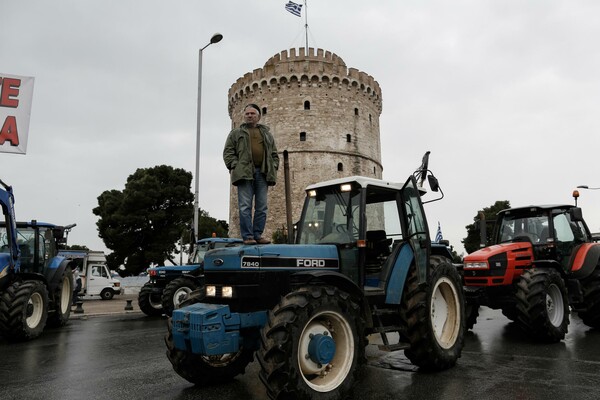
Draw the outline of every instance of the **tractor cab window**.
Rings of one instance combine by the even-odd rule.
[[[498,232],[499,242],[521,241],[525,240],[530,241],[534,244],[546,244],[549,237],[548,232],[548,216],[544,214],[513,215],[507,214],[503,216]]]
[[[24,271],[33,272],[37,272],[35,268],[34,258],[35,252],[35,231],[32,229],[28,229],[18,229],[17,234],[17,244],[19,248],[20,252],[21,267]]]
[[[384,262],[390,254],[394,243],[400,243],[402,236],[398,205],[398,191],[377,187],[368,186],[366,193],[366,200],[365,217],[366,221],[365,236],[366,241],[365,264],[367,274],[376,273],[380,271]]]
[[[360,205],[360,191],[344,186],[328,187],[310,191],[304,209],[304,213],[301,226],[299,228],[297,243],[304,244],[316,244],[320,243],[345,244],[354,242],[358,239],[360,219],[359,211]]]

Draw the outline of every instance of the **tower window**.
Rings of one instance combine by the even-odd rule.
[[[359,114],[358,108],[355,108],[354,111],[354,115],[356,116],[360,115]]]
[[[337,168],[338,171],[341,172],[343,171],[343,165],[342,163],[338,163]]]
[[[262,114],[263,116],[267,114],[267,107],[263,107],[262,110]]]
[[[352,141],[352,137],[351,134],[347,134],[346,137],[346,141],[350,143]]]
[[[306,100],[305,102],[304,100],[304,110],[310,110],[310,101]]]
[[[300,132],[300,141],[306,141],[306,132]]]
[[[373,115],[369,114],[369,123],[372,124],[372,116]]]

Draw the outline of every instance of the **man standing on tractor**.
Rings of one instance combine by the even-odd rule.
[[[248,104],[244,110],[244,123],[238,128],[233,129],[229,134],[226,141],[223,153],[224,162],[230,173],[232,185],[237,186],[240,227],[240,233],[245,244],[267,244],[271,242],[267,239],[262,237],[266,223],[268,186],[275,186],[279,162],[279,158],[273,136],[270,132],[269,127],[258,123],[261,117],[260,107],[255,104]],[[254,201],[254,217],[252,211],[253,199]]]

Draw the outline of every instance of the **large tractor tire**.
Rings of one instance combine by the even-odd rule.
[[[53,311],[48,316],[47,325],[50,327],[58,327],[66,325],[68,322],[70,317],[73,293],[73,275],[71,267],[66,267],[60,279],[60,283],[55,291],[53,298]]]
[[[188,381],[196,385],[205,386],[224,383],[230,381],[236,376],[244,373],[246,367],[253,359],[254,352],[248,349],[242,348],[236,353],[231,353],[215,356],[204,356],[180,350],[175,347],[172,331],[172,318],[168,318],[168,332],[165,338],[165,343],[167,347],[166,354],[176,373]]]
[[[464,334],[466,326],[464,300],[461,279],[455,268],[445,258],[432,257],[427,285],[419,285],[417,270],[413,265],[409,272],[401,306],[402,313],[407,323],[407,330],[406,335],[411,347],[404,352],[408,359],[422,370],[427,371],[437,371],[453,367],[461,354],[464,343]]]
[[[189,277],[179,277],[168,283],[163,292],[162,297],[162,305],[163,313],[171,317],[173,310],[180,307],[182,302],[189,296],[191,292],[202,286],[193,279]]]
[[[479,314],[480,305],[477,303],[466,303],[465,306],[465,311],[466,329],[468,330],[472,330],[477,321]]]
[[[39,281],[17,281],[7,288],[0,298],[0,332],[7,339],[13,341],[21,341],[33,339],[37,337],[42,333],[47,321],[49,300],[47,289],[43,282]]]
[[[260,377],[271,399],[345,399],[357,378],[360,367],[365,361],[365,349],[364,322],[358,302],[348,294],[333,287],[312,286],[300,289],[285,296],[269,315],[267,323],[263,328],[261,337],[262,341],[257,357],[261,367]]]
[[[138,295],[138,305],[140,309],[144,313],[149,316],[161,316],[163,313],[161,299],[161,295],[153,292],[153,283],[149,282],[142,286]]]
[[[556,270],[543,268],[532,268],[524,272],[517,283],[516,295],[517,303],[517,322],[536,339],[547,342],[557,342],[563,339],[567,333],[570,313],[566,287],[563,278]]]
[[[591,275],[582,281],[581,284],[583,291],[585,310],[578,313],[579,315],[585,325],[593,328],[600,329],[600,265],[598,265]]]

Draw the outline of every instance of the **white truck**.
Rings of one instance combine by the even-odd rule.
[[[69,259],[74,263],[73,270],[78,266],[82,283],[82,288],[79,296],[99,296],[104,300],[109,300],[122,293],[121,281],[112,277],[106,263],[106,257],[102,251],[80,250],[61,250],[59,254]]]

